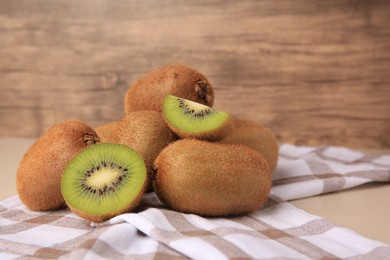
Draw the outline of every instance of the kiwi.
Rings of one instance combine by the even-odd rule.
[[[56,124],[44,132],[34,143],[23,156],[18,167],[16,178],[16,183],[17,191],[22,202],[29,208],[33,210],[51,210],[59,208],[64,205],[64,200],[60,188],[60,180],[64,170],[69,161],[79,152],[89,146],[100,141],[93,129],[84,123],[76,120],[66,120]]]
[[[221,141],[222,143],[233,144],[241,144],[249,147],[256,151],[265,158],[268,163],[270,167],[271,173],[273,173],[276,167],[278,158],[278,143],[275,137],[270,129],[263,125],[253,121],[246,119],[237,118],[233,118],[231,131],[229,133],[226,138]]]
[[[133,149],[143,157],[145,162],[148,175],[152,172],[153,167],[153,163],[160,151],[171,142],[177,138],[175,136],[165,123],[161,113],[153,110],[147,110],[145,111],[136,111],[130,113],[119,121],[116,126],[115,134],[117,137],[117,143],[127,145]],[[149,178],[146,190],[151,192],[152,188],[152,183]]]
[[[205,216],[230,216],[246,214],[261,208],[267,200],[270,192],[271,184],[271,178],[268,164],[262,156],[253,150],[243,145],[227,144],[190,139],[183,139],[170,144],[160,153],[155,162],[155,169],[154,190],[160,200],[173,209],[177,211]]]
[[[132,85],[130,85],[125,95],[124,104],[126,113],[141,110],[155,110],[161,112],[164,98],[166,94],[171,94],[198,102],[212,107],[214,100],[214,90],[208,79],[202,74],[196,70],[186,65],[180,64],[170,64],[156,69],[142,77]]]
[[[104,143],[116,143],[117,141],[116,133],[115,133],[117,122],[118,121],[114,121],[102,125],[94,129],[97,134],[99,137],[101,142]]]
[[[124,145],[114,144],[102,143],[83,150],[70,161],[65,170],[61,182],[61,191],[68,207],[76,214],[88,220],[96,222],[101,222],[117,215],[133,210],[140,202],[144,191],[146,180],[146,169],[142,157],[129,147]]]
[[[191,138],[209,140],[219,140],[224,138],[228,134],[230,127],[230,116],[228,113],[219,111],[199,103],[171,95],[166,95],[163,105],[163,114],[167,124],[177,135],[183,138]]]

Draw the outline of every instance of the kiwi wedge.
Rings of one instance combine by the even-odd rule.
[[[171,95],[166,95],[163,105],[163,115],[169,127],[179,136],[183,138],[192,138],[208,140],[218,140],[223,138],[228,134],[230,126],[230,117],[229,113],[223,112],[217,110],[202,104],[186,99]]]
[[[114,216],[133,210],[140,202],[145,189],[146,177],[146,171],[145,164],[141,156],[128,146],[117,144],[102,143],[83,150],[79,153],[70,161],[65,170],[61,182],[61,191],[68,207],[76,214],[88,220],[96,222],[102,222]]]

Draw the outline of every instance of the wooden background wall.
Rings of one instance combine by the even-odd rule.
[[[350,0],[313,1],[309,0],[253,1],[145,0],[141,1],[79,0],[0,0],[0,136],[34,137],[53,124],[66,118],[76,118],[85,121],[94,127],[118,119],[124,114],[123,98],[128,86],[140,76],[167,63],[185,63],[199,70],[209,78],[216,90],[216,108],[253,119],[270,127],[280,141],[305,145],[323,145],[330,144],[366,148],[390,148],[390,1]]]

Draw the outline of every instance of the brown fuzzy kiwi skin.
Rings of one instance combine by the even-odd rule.
[[[235,117],[232,120],[232,125],[230,133],[220,142],[230,144],[241,144],[249,147],[256,151],[265,158],[269,165],[271,173],[273,173],[276,167],[278,159],[279,149],[278,143],[276,138],[270,129],[263,125],[253,121],[246,119]]]
[[[169,206],[174,210],[186,213],[191,213],[209,217],[236,216],[250,213],[263,207],[268,198],[271,187],[271,178],[268,164],[262,156],[246,146],[233,144],[224,144],[191,139],[183,139],[170,144],[160,153],[155,162],[156,175],[154,181],[154,190],[160,200]]]
[[[232,130],[231,118],[230,115],[229,116],[225,122],[217,128],[213,130],[206,132],[200,132],[196,133],[186,132],[181,129],[174,126],[164,117],[165,122],[174,133],[178,136],[182,138],[189,138],[201,140],[212,141],[218,141],[224,139]]]
[[[91,215],[68,205],[69,209],[74,213],[79,216],[87,220],[98,223],[103,222],[118,215],[125,213],[132,212],[140,203],[144,195],[147,182],[145,180],[143,187],[135,199],[126,207],[120,210],[106,214],[98,215]]]
[[[176,137],[165,123],[161,113],[153,110],[146,110],[144,111],[135,111],[130,113],[119,121],[116,126],[117,143],[127,145],[133,149],[143,157],[145,163],[148,176],[152,173],[154,161],[163,148],[176,139]],[[148,178],[146,190],[147,192],[152,191],[152,181]]]
[[[115,143],[117,142],[116,129],[117,121],[113,121],[99,126],[94,129],[98,136],[99,136],[101,143]]]
[[[64,199],[61,193],[60,182],[63,173],[69,161],[79,152],[83,149],[98,142],[99,138],[94,130],[83,122],[76,120],[65,120],[54,125],[43,133],[26,152],[21,160],[17,170],[16,181],[17,191],[22,202],[30,209],[40,211],[51,210],[59,208],[65,205]]]
[[[130,85],[125,95],[124,104],[125,112],[127,114],[133,111],[144,110],[155,110],[161,112],[164,99],[164,97],[168,94],[188,99],[212,107],[214,100],[214,90],[208,79],[202,74],[193,68],[183,64],[169,64],[156,69],[138,79],[134,84]]]

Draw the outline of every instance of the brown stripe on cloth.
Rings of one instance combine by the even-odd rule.
[[[90,232],[80,235],[72,239],[70,239],[61,243],[53,244],[55,245],[48,247],[51,249],[62,251],[66,251],[69,253],[80,247],[83,248],[86,248],[85,245],[82,247],[81,246],[85,241],[90,240],[98,239],[99,236],[108,230],[111,226],[111,225],[106,224],[102,224],[96,227],[90,227]]]
[[[294,227],[286,229],[284,231],[292,235],[297,237],[306,236],[318,235],[323,233],[337,226],[333,223],[325,219],[316,219],[311,221],[310,221],[298,227]]]
[[[16,223],[1,227],[0,232],[1,235],[6,235],[19,233],[30,229],[36,227],[40,225],[38,224],[31,224],[23,222],[19,222],[21,223]]]
[[[4,239],[0,239],[0,243],[1,247],[0,248],[0,252],[3,251],[8,253],[12,253],[20,255],[30,255],[34,254],[35,251],[41,248],[40,246],[29,244],[21,243],[13,241],[9,241]]]
[[[43,215],[31,214],[24,211],[18,210],[10,210],[6,213],[1,215],[1,217],[14,221],[18,221],[18,223],[11,224],[6,226],[2,226],[0,230],[0,234],[13,234],[21,232],[36,227],[43,225],[49,225],[53,226],[74,228],[78,229],[87,230],[91,230],[91,227],[88,222],[80,218],[76,218],[64,216],[64,214],[69,214],[69,211],[50,212]]]
[[[344,164],[349,164],[354,163],[349,161],[348,161],[340,159],[341,158],[332,157],[325,155],[324,152],[328,147],[327,147],[323,149],[319,149],[315,151],[315,153],[318,157],[328,161],[332,161]],[[358,159],[357,159],[354,161],[361,159],[364,155],[362,152],[362,157]],[[356,152],[355,150],[354,152]]]
[[[346,181],[344,177],[344,175],[339,175],[337,176],[333,176],[323,179],[323,188],[321,192],[321,194],[329,193],[332,192],[342,190],[346,183]]]
[[[380,167],[386,166],[375,162],[373,162],[373,161],[378,158],[382,156],[383,155],[366,154],[364,154],[364,156],[358,160],[357,160],[353,163],[367,163],[377,166],[382,166]]]
[[[63,255],[68,253],[68,251],[60,250],[52,248],[41,248],[39,249],[31,256],[43,259],[56,259]]]
[[[153,259],[188,259],[188,258],[177,252],[173,249],[161,243],[159,243],[157,247],[156,253],[154,255]]]
[[[139,254],[131,254],[127,255],[122,253],[118,251],[106,242],[97,238],[91,238],[84,241],[76,248],[68,252],[70,254],[65,257],[71,259],[79,259],[85,257],[86,254],[93,252],[100,257],[105,257],[108,259],[138,259],[136,258],[145,259],[187,259],[172,249],[169,248],[162,244],[159,244],[156,251],[151,253]]]
[[[386,246],[382,246],[384,247],[379,247],[375,248],[369,252],[363,255],[356,256],[347,258],[344,259],[348,260],[357,260],[376,259],[388,259],[388,257],[390,254],[390,247]]]
[[[100,224],[96,227],[91,227],[91,226],[90,222],[85,220],[81,218],[77,218],[65,216],[62,217],[52,222],[46,224],[48,224],[54,226],[64,227],[68,228],[72,228],[84,230],[90,230],[95,229],[98,227],[100,228],[104,226],[108,226],[109,224],[106,222],[104,222]]]
[[[386,170],[376,169],[377,170],[362,171],[350,172],[345,174],[346,177],[356,177],[368,179],[372,181],[385,182],[390,181],[390,170]]]
[[[99,239],[101,235],[109,231],[113,232],[111,229],[115,227],[105,222],[100,224],[95,227],[90,227],[90,232],[69,240],[62,243],[56,244],[48,248],[40,249],[44,251],[47,249],[63,250],[66,254],[62,255],[65,259],[82,258],[86,253],[90,252],[94,252],[100,256],[105,256],[104,253],[100,252],[100,248],[103,247],[108,250],[107,258],[115,257],[112,259],[132,259],[136,258],[149,259],[157,259],[155,258],[165,259],[175,257],[173,258],[183,259],[180,254],[173,250],[160,243],[158,246],[157,251],[152,253],[138,254],[125,255],[118,251],[110,245],[103,241]],[[146,235],[137,230],[137,236],[144,236]],[[120,225],[127,226],[127,224],[117,224]],[[114,252],[116,254],[110,254]]]
[[[231,218],[236,222],[249,227],[259,232],[258,237],[265,237],[276,241],[306,256],[311,259],[339,259],[330,252],[326,251],[304,239],[300,238],[300,236],[311,235],[319,235],[336,226],[334,224],[324,219],[314,220],[308,222],[297,227],[286,228],[285,230],[276,228],[265,222],[253,216],[240,216],[242,217]],[[287,203],[276,196],[272,195],[269,197],[275,202],[279,202],[273,206],[277,206],[280,204]]]
[[[372,181],[376,181],[385,182],[390,181],[390,170],[374,169],[363,171],[351,172],[344,174],[334,173],[332,169],[324,163],[321,162],[307,161],[307,165],[309,166],[311,171],[314,175],[305,175],[280,179],[273,181],[273,185],[276,186],[308,181],[318,179],[323,181],[324,186],[321,192],[321,194],[342,190],[345,186],[347,177],[357,177],[366,179]]]
[[[31,210],[26,211],[18,209],[14,209],[10,208],[12,209],[7,209],[7,211],[0,213],[0,215],[2,218],[14,221],[41,224],[46,224],[52,222],[65,216],[71,213],[69,210],[64,210],[66,209],[61,210],[51,211],[29,211]]]
[[[38,224],[40,225],[44,224],[48,224],[49,223],[57,220],[61,218],[63,216],[59,215],[47,214],[48,215],[44,215],[38,216],[34,218],[29,219],[24,221],[24,223]]]
[[[310,161],[306,161],[306,163],[309,167],[312,174],[317,175],[328,173],[329,173],[333,172],[332,168],[327,164],[323,162],[316,161],[312,161],[308,160]]]
[[[275,180],[272,182],[273,186],[290,184],[292,183],[303,182],[312,180],[316,180],[318,179],[322,180],[330,178],[336,178],[334,177],[341,178],[339,177],[343,178],[344,176],[340,174],[334,173],[323,173],[325,174],[311,175],[305,175],[293,177],[284,178]]]
[[[7,234],[13,234],[21,232],[42,225],[46,224],[53,221],[57,220],[61,216],[53,216],[49,214],[45,215],[44,215],[33,217],[35,218],[28,219],[23,222],[16,223],[5,226],[3,226],[0,230],[0,234],[6,235]]]
[[[105,257],[108,259],[135,259],[139,258],[144,259],[186,259],[178,253],[162,244],[160,244],[155,252],[142,254],[133,254],[127,255],[122,253],[111,246],[111,245],[104,241],[99,239],[100,235],[108,230],[111,226],[106,226],[89,233],[67,241],[66,242],[49,247],[41,248],[31,256],[41,258],[47,258],[45,254],[49,254],[53,258],[76,259],[80,259],[85,257],[87,253],[91,253],[92,252],[101,257]]]
[[[276,197],[277,196],[269,196],[266,203],[263,207],[262,209],[266,209],[274,206],[282,202],[282,200],[281,199]]]
[[[3,218],[14,221],[21,222],[38,217],[44,215],[48,215],[53,213],[51,212],[31,212],[31,213],[18,209],[7,209],[7,211],[1,213],[0,216]]]
[[[250,255],[247,254],[235,245],[219,236],[212,231],[204,230],[194,225],[187,220],[184,215],[179,213],[168,210],[160,210],[164,215],[169,223],[177,230],[175,231],[168,231],[152,229],[151,236],[159,241],[164,243],[168,245],[172,242],[178,239],[182,239],[188,237],[195,237],[200,239],[215,247],[217,249],[228,258],[228,257],[239,258],[250,258]]]
[[[93,252],[101,257],[107,257],[111,259],[122,259],[126,256],[116,250],[110,245],[104,241],[97,239],[88,239],[83,242],[77,247],[77,250],[75,250],[68,256],[72,259],[79,259],[85,256],[86,253],[90,253]],[[81,249],[86,249],[84,250]]]
[[[263,235],[268,238],[276,241],[304,255],[311,259],[339,259],[330,252],[326,251],[311,243],[299,237],[289,233],[288,232],[289,229],[283,230],[275,228],[268,224],[256,218],[250,216],[241,218],[245,221],[235,220],[243,224],[248,223],[248,220],[245,220],[245,218],[251,218],[255,222],[257,227],[257,231]],[[300,227],[297,227],[297,229],[301,228],[305,228],[305,224]],[[253,227],[253,224],[250,226]],[[324,232],[320,232],[320,234]]]
[[[283,145],[279,150],[279,157],[281,157],[290,160],[304,159],[307,155],[310,155],[320,153],[327,148],[329,147],[327,146],[313,147],[309,147],[312,148],[311,151],[308,151],[305,153],[293,156],[294,155],[289,154],[285,154],[284,152]]]
[[[323,194],[340,190],[344,187],[346,182],[344,176],[345,175],[334,175],[337,173],[333,173],[333,171],[331,167],[330,167],[325,163],[317,161],[306,161],[307,165],[309,166],[311,171],[314,175],[319,176],[319,179],[323,180],[323,188],[321,192],[321,194]]]

